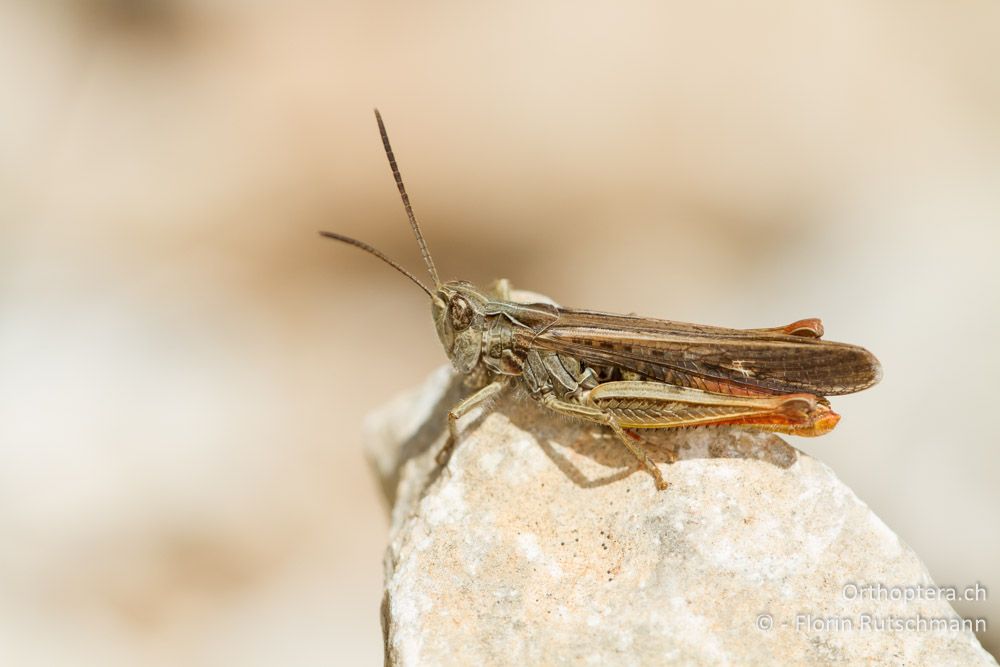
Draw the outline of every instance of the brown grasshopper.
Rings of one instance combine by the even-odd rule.
[[[375,113],[384,148],[413,232],[434,285],[433,290],[374,247],[331,231],[321,235],[361,248],[382,260],[417,284],[431,298],[433,319],[442,345],[455,369],[479,389],[448,412],[448,439],[437,460],[443,464],[458,439],[457,421],[513,383],[521,386],[529,396],[555,412],[607,426],[653,477],[659,490],[668,488],[658,467],[651,461],[634,430],[710,426],[727,426],[805,436],[820,436],[832,430],[839,420],[825,396],[854,393],[874,385],[880,378],[880,364],[870,352],[858,346],[821,340],[823,329],[820,319],[804,319],[779,328],[733,329],[559,307],[545,303],[527,304],[511,301],[509,282],[501,280],[487,292],[466,281],[441,281],[414,215],[381,116]]]

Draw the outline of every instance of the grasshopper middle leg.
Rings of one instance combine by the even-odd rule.
[[[541,399],[542,404],[553,411],[567,415],[606,425],[611,429],[628,450],[653,477],[658,490],[664,490],[669,486],[663,478],[660,470],[650,458],[641,444],[632,440],[626,433],[616,418],[611,412],[594,407],[566,401],[560,400],[550,393]]]

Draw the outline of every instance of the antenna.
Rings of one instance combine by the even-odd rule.
[[[396,162],[381,115],[377,109],[374,110],[383,145],[398,189],[412,229],[418,242],[423,259],[436,286],[441,284],[439,277],[427,246],[415,217]]]
[[[417,285],[433,299],[436,298],[433,292],[413,275],[381,252],[373,247],[356,239],[335,233],[326,231],[319,231],[321,236],[342,242],[359,248],[373,255],[388,264],[407,277]]]

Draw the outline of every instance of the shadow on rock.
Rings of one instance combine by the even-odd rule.
[[[501,414],[518,428],[532,435],[549,458],[574,484],[584,488],[598,487],[620,481],[637,472],[645,474],[634,458],[608,429],[598,425],[553,413],[517,389],[510,389],[474,416],[461,420],[460,433],[471,433],[493,414]],[[798,451],[776,435],[722,427],[699,427],[684,429],[645,429],[636,431],[650,458],[658,464],[684,465],[685,461],[695,459],[746,459],[764,462],[786,470],[797,461]],[[402,467],[409,461],[444,443],[448,411],[471,392],[457,377],[436,402],[430,416],[413,435],[403,442],[392,475],[383,480],[383,489],[391,504],[395,500],[395,492]],[[564,452],[566,447],[615,472],[594,478],[581,471]],[[442,474],[443,466],[436,466],[427,477],[425,490]]]

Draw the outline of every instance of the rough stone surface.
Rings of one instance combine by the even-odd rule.
[[[390,542],[385,561],[386,590],[382,609],[387,665],[661,664],[727,665],[843,663],[849,664],[970,665],[996,664],[968,629],[925,627],[960,620],[947,602],[940,599],[890,600],[888,594],[851,595],[850,586],[933,586],[918,557],[824,465],[773,436],[722,429],[657,432],[647,438],[656,460],[665,461],[664,450],[675,450],[680,460],[662,468],[671,488],[660,493],[620,444],[592,425],[554,416],[521,395],[504,395],[490,409],[462,420],[463,438],[444,470],[435,465],[434,455],[445,439],[445,414],[464,392],[448,369],[440,369],[417,391],[400,397],[369,417],[366,427],[369,452],[393,510]],[[877,627],[877,622],[892,617],[903,627]]]

